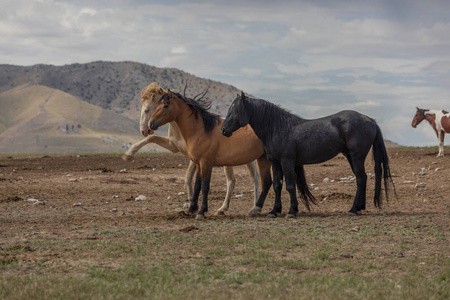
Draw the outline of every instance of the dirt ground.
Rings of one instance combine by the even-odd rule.
[[[226,190],[225,178],[222,168],[214,168],[210,193],[209,210],[204,221],[196,221],[194,216],[182,214],[187,199],[184,176],[188,162],[187,157],[177,154],[138,155],[133,161],[125,162],[118,156],[95,156],[89,155],[0,158],[0,248],[7,248],[22,240],[43,237],[61,239],[95,239],[94,231],[118,228],[152,228],[171,231],[189,230],[197,222],[205,222],[235,219],[250,219],[247,213],[253,206],[253,199],[251,181],[245,167],[235,167],[236,186],[229,210],[225,216],[214,216],[214,211],[221,206]],[[393,178],[395,182],[397,199],[392,191],[389,202],[384,204],[382,209],[374,208],[372,199],[374,187],[373,164],[370,156],[366,162],[366,170],[368,174],[367,207],[362,216],[354,217],[346,216],[352,204],[356,186],[349,165],[344,157],[340,156],[321,164],[305,166],[306,176],[319,203],[309,212],[300,204],[301,213],[298,218],[312,215],[321,217],[338,216],[338,218],[328,218],[328,222],[345,222],[349,218],[363,218],[367,215],[397,215],[388,222],[411,225],[408,220],[411,215],[420,214],[433,220],[433,224],[448,234],[450,199],[449,193],[450,155],[436,158],[436,149],[393,149],[388,150]],[[264,206],[260,222],[269,222],[265,215],[272,208],[274,196],[272,189]],[[30,251],[22,255],[21,259],[32,262],[39,253]],[[283,213],[287,212],[289,206],[287,193],[283,188]],[[149,199],[141,201],[134,200],[140,195],[144,195]],[[88,225],[95,220],[95,228]]]

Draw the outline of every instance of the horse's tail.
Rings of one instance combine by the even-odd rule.
[[[311,206],[310,208],[310,203],[317,204],[315,198],[311,193],[307,184],[303,165],[301,165],[295,167],[297,185],[299,192],[300,197],[303,203],[310,212]]]
[[[381,208],[382,201],[381,196],[381,181],[383,175],[385,193],[387,202],[389,199],[388,191],[390,183],[393,188],[395,196],[397,197],[394,184],[391,176],[388,157],[381,131],[378,125],[375,126],[377,131],[375,139],[373,143],[373,156],[375,164],[375,182],[374,205],[377,207]]]

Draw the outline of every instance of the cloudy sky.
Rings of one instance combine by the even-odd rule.
[[[234,1],[177,1],[63,0],[2,0],[0,15],[0,64],[10,64],[27,66],[40,63],[58,65],[96,61],[135,61],[159,67],[174,67],[198,76],[231,84],[257,97],[272,101],[305,118],[315,118],[346,109],[354,109],[375,118],[380,125],[385,137],[403,145],[417,146],[437,144],[433,129],[424,123],[414,130],[410,125],[416,107],[450,110],[450,0],[438,0],[358,0]]]

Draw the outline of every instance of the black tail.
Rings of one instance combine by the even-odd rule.
[[[300,197],[303,203],[310,212],[311,206],[310,208],[310,203],[317,204],[316,201],[315,197],[311,194],[309,188],[307,184],[303,165],[299,166],[296,166],[295,169],[296,175],[297,185],[299,192]]]
[[[373,144],[373,156],[375,164],[375,182],[374,205],[377,207],[381,208],[382,201],[381,196],[381,181],[383,175],[385,193],[387,202],[389,199],[388,191],[390,183],[393,188],[395,196],[397,197],[394,184],[391,176],[388,157],[384,142],[381,131],[377,124],[377,132],[375,140]]]

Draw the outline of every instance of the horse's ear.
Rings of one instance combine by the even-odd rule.
[[[162,99],[163,99],[164,104],[169,104],[171,97],[172,99],[174,95],[173,94],[171,90],[169,89],[168,89],[166,94],[164,95]]]
[[[241,91],[241,95],[239,96],[241,96],[241,100],[244,100],[245,99],[245,95],[243,91]]]

